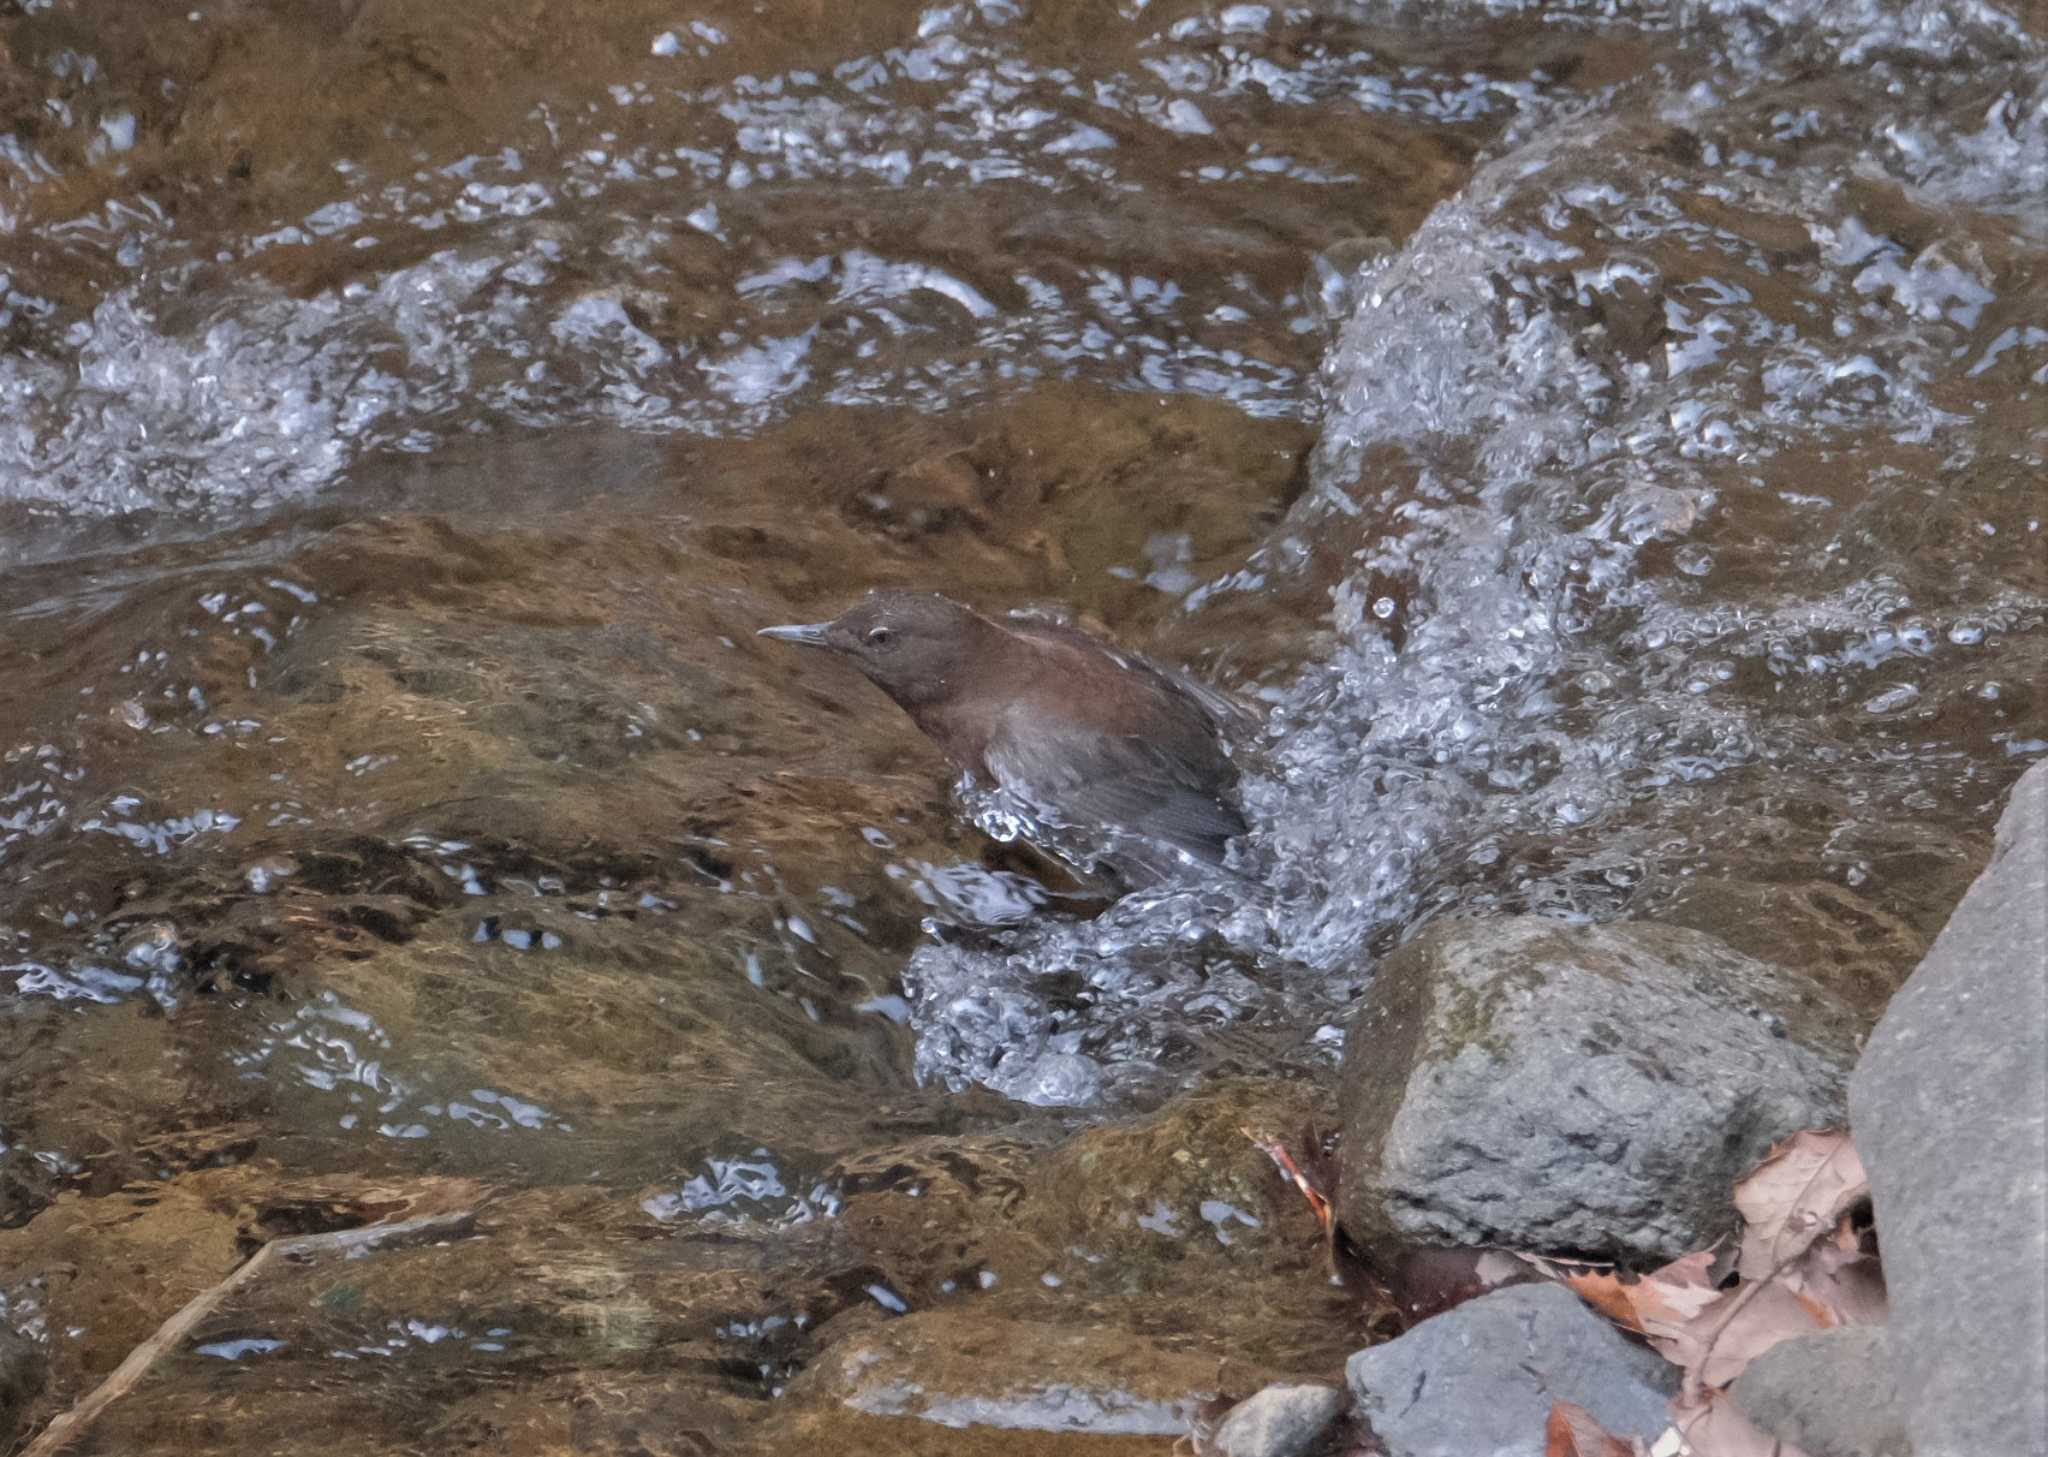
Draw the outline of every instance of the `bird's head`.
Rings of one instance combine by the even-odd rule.
[[[942,698],[978,655],[988,633],[1000,630],[965,606],[935,593],[875,591],[832,621],[762,628],[757,635],[832,651],[848,658],[872,681],[904,706]]]

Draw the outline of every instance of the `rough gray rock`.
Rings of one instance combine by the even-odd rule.
[[[1733,1397],[1746,1416],[1761,1430],[1800,1449],[1810,1457],[1911,1457],[1885,1326],[1843,1327],[1781,1342],[1754,1360],[1733,1386]]]
[[[1363,1243],[1490,1244],[1529,1250],[1663,1260],[1702,1247],[1734,1225],[1730,1188],[1779,1139],[1802,1128],[1839,1123],[1857,1016],[1814,984],[1693,931],[1645,924],[1575,925],[1533,917],[1440,923],[1386,961],[1348,1028],[1340,1097],[1344,1143],[1338,1212],[1348,1232]]]
[[[2048,1103],[2048,765],[2036,765],[2018,782],[1998,827],[1992,859],[1875,1029],[1850,1086],[1851,1128],[1869,1172],[1890,1303],[1890,1334],[1906,1429],[1921,1456],[2048,1452]]]
[[[1347,1363],[1347,1381],[1359,1410],[1392,1457],[1544,1457],[1546,1424],[1555,1401],[1568,1400],[1586,1408],[1605,1429],[1618,1436],[1653,1438],[1670,1423],[1669,1398],[1676,1385],[1677,1370],[1646,1348],[1633,1344],[1563,1286],[1544,1284],[1496,1290],[1422,1323],[1390,1343],[1356,1352]]]
[[[1322,1384],[1274,1384],[1233,1407],[1216,1431],[1209,1448],[1225,1457],[1300,1457],[1314,1446],[1336,1418],[1343,1404],[1343,1393]]]

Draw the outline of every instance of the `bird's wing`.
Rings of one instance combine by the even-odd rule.
[[[1017,636],[1099,653],[1125,671],[1139,674],[1164,691],[1184,697],[1223,734],[1234,739],[1254,731],[1258,722],[1256,716],[1229,694],[1181,670],[1126,651],[1070,623],[1038,615],[1023,615],[1009,627]]]
[[[1051,824],[1083,829],[1133,832],[1168,844],[1210,864],[1222,865],[1227,841],[1247,830],[1240,812],[1211,788],[1232,779],[1227,763],[1210,742],[1181,752],[1165,741],[1104,733],[1084,726],[1048,724],[1043,718],[1012,716],[1005,719],[983,754],[987,769],[1003,789],[1024,802]]]

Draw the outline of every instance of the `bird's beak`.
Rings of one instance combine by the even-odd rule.
[[[832,646],[828,633],[832,625],[829,621],[820,623],[771,626],[758,630],[757,636],[814,647],[828,648]]]

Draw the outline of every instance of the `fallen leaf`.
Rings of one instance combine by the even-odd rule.
[[[1686,1457],[1808,1457],[1803,1450],[1758,1430],[1724,1392],[1708,1391],[1693,1397],[1683,1396],[1673,1400],[1674,1424],[1683,1437]]]
[[[1801,1256],[1813,1244],[1834,1230],[1845,1213],[1869,1194],[1868,1180],[1861,1159],[1845,1131],[1801,1131],[1775,1146],[1760,1166],[1735,1186],[1734,1201],[1746,1224],[1737,1269],[1744,1280],[1762,1281]]]
[[[1651,1446],[1601,1447],[1597,1425],[1586,1431],[1558,1404],[1546,1429],[1547,1457],[1803,1457],[1799,1450],[1759,1431],[1727,1397],[1727,1389],[1758,1356],[1786,1339],[1840,1326],[1882,1322],[1887,1306],[1882,1272],[1867,1224],[1852,1213],[1870,1194],[1862,1164],[1845,1133],[1807,1130],[1776,1145],[1761,1165],[1737,1184],[1734,1199],[1746,1225],[1729,1289],[1722,1286],[1713,1249],[1694,1252],[1636,1280],[1565,1261],[1531,1258],[1526,1262],[1565,1284],[1608,1318],[1641,1334],[1682,1372],[1680,1394],[1673,1402],[1674,1425]]]
[[[1563,1272],[1558,1278],[1601,1314],[1626,1329],[1639,1334],[1644,1330],[1635,1308],[1636,1285],[1624,1282],[1611,1272],[1589,1270],[1581,1272]]]
[[[1584,1265],[1568,1269],[1568,1262],[1532,1259],[1526,1262],[1567,1286],[1601,1313],[1631,1332],[1652,1336],[1676,1337],[1690,1322],[1719,1299],[1722,1293],[1712,1279],[1713,1250],[1692,1253],[1637,1279],[1625,1279],[1610,1270]]]
[[[1553,1406],[1546,1424],[1545,1457],[1643,1457],[1644,1449],[1636,1442],[1617,1437],[1607,1432],[1585,1408],[1567,1401],[1558,1401]]]
[[[1791,1269],[1779,1276],[1824,1311],[1824,1323],[1830,1326],[1882,1324],[1888,1316],[1888,1298],[1881,1270],[1875,1257],[1863,1251],[1846,1218],[1841,1228],[1847,1235],[1846,1245],[1840,1236],[1817,1242]]]
[[[1676,1333],[1720,1298],[1721,1291],[1710,1275],[1715,1256],[1711,1249],[1688,1254],[1643,1277],[1631,1289],[1637,1320],[1645,1334]]]
[[[1741,1286],[1689,1323],[1684,1334],[1690,1350],[1697,1352],[1683,1363],[1689,1381],[1722,1388],[1733,1382],[1755,1358],[1784,1340],[1826,1328],[1824,1322],[1816,1318],[1799,1293],[1780,1281]]]

